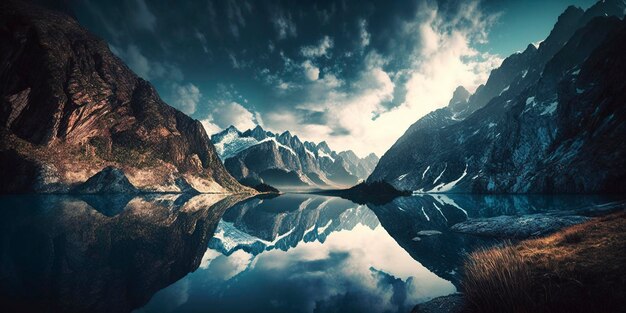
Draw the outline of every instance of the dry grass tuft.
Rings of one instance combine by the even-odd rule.
[[[465,265],[465,277],[463,287],[468,304],[473,311],[486,312],[622,312],[626,306],[626,211],[571,227],[547,237],[524,241],[515,245],[508,243],[500,247],[477,251],[471,254]]]
[[[528,291],[532,286],[532,277],[530,269],[519,251],[508,243],[503,246],[495,249],[485,249],[474,252],[465,265],[466,278],[463,285],[468,302],[475,306],[490,312],[497,312],[501,307],[514,308],[519,307],[530,300],[531,296]]]

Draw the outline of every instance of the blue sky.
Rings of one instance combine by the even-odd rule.
[[[174,1],[122,0],[106,1],[85,0],[70,2],[80,23],[107,41],[113,52],[119,56],[140,76],[152,83],[166,102],[201,121],[209,134],[233,124],[242,130],[259,125],[276,132],[289,130],[305,139],[318,142],[324,140],[335,150],[353,149],[361,157],[372,151],[380,155],[415,121],[432,110],[446,105],[455,87],[462,85],[471,91],[486,80],[490,70],[499,65],[506,56],[546,37],[561,12],[570,4],[588,8],[594,1],[499,1],[495,0],[473,1],[241,1],[232,0]]]

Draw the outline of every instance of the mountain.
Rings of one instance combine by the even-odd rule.
[[[623,19],[626,6],[623,1],[601,1],[585,11],[570,6],[559,18],[550,34],[537,48],[530,44],[526,50],[506,58],[499,69],[493,70],[485,85],[480,87],[463,103],[464,93],[458,90],[448,106],[430,113],[414,123],[381,159],[367,182],[385,181],[400,189],[422,192],[531,193],[626,192],[626,166],[622,160],[626,157],[626,145],[623,140],[626,129],[626,108],[622,105],[626,100],[626,58],[623,52],[626,47],[626,23]]]
[[[353,151],[343,151],[338,153],[330,148],[326,142],[315,143],[301,140],[287,131],[281,134],[276,134],[265,130],[260,126],[241,132],[232,125],[221,132],[213,135],[211,139],[215,146],[218,154],[223,161],[230,174],[246,185],[253,186],[263,182],[273,186],[302,187],[316,187],[325,188],[335,186],[351,186],[366,178],[373,170],[379,158],[373,153],[361,159]]]
[[[177,192],[188,190],[224,193],[250,191],[247,187],[242,186],[226,171],[200,122],[189,117],[163,102],[152,85],[137,76],[109,50],[107,43],[91,34],[69,16],[25,3],[13,1],[3,1],[0,7],[0,88],[2,102],[0,108],[0,172],[4,173],[0,185],[0,193],[33,192],[51,193],[89,190],[103,192],[121,189],[102,186],[80,186],[103,169],[102,177],[112,174],[125,176],[110,180],[98,178],[98,182],[114,181],[131,183],[125,189],[142,191]]]

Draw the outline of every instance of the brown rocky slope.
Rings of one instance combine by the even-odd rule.
[[[69,16],[24,3],[4,0],[0,6],[0,170],[3,174],[0,184],[0,193],[35,192],[69,192],[103,169],[110,167],[121,169],[133,186],[139,191],[174,192],[189,191],[229,193],[249,191],[226,172],[200,122],[189,117],[163,102],[152,85],[136,75],[117,57],[109,49],[107,43],[88,32]]]

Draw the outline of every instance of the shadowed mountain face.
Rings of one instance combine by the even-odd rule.
[[[384,180],[399,189],[426,192],[532,193],[625,192],[626,167],[622,161],[626,155],[626,146],[621,138],[626,131],[626,111],[624,106],[626,90],[626,59],[623,52],[626,47],[626,22],[615,17],[623,17],[626,5],[621,1],[601,1],[586,11],[571,6],[562,14],[549,36],[536,48],[531,45],[523,52],[510,56],[493,72],[485,85],[480,87],[468,98],[458,89],[448,107],[432,112],[412,125],[383,157],[370,177],[369,182]]]
[[[155,292],[181,278],[198,267],[207,245],[223,212],[242,198],[241,196],[203,195],[193,197],[160,194],[134,197],[106,197],[91,195],[78,198],[67,196],[12,196],[0,197],[2,209],[0,224],[0,310],[4,312],[128,312],[146,303]]]
[[[360,159],[352,150],[338,152],[332,151],[325,141],[318,144],[307,141],[303,142],[296,136],[287,131],[281,134],[275,134],[265,130],[259,126],[242,133],[232,126],[219,133],[214,134],[211,138],[228,171],[240,181],[250,185],[265,183],[276,186],[299,187],[316,187],[351,186],[364,179],[372,172],[379,159],[374,153]]]
[[[201,124],[163,102],[151,85],[131,72],[121,60],[112,54],[105,42],[89,33],[68,16],[16,1],[3,1],[0,5],[0,171],[5,175],[0,184],[0,192],[67,192],[72,186],[82,183],[109,165],[121,169],[133,186],[143,191],[157,191],[178,192],[188,186],[200,192],[235,192],[247,190],[226,172]]]

